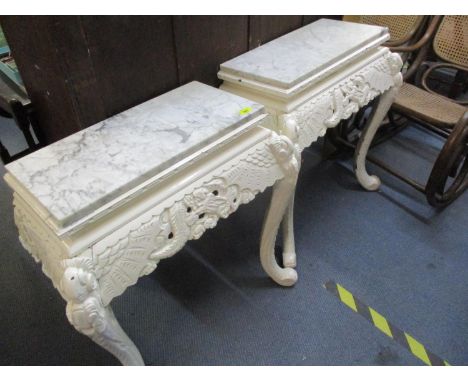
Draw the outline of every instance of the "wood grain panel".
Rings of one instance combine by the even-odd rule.
[[[221,63],[317,19],[322,16],[32,16],[2,16],[0,20],[37,114],[37,121],[48,144],[99,121],[195,79],[214,86],[221,84],[216,75]]]
[[[174,32],[180,83],[183,84],[195,80],[214,86],[219,86],[220,82],[217,77],[220,64],[247,51],[248,47],[248,16],[174,16]]]
[[[250,16],[249,21],[249,28],[250,32],[249,39],[249,49],[253,49],[274,39],[280,36],[290,32],[302,26],[303,24],[303,16],[298,16],[294,15],[292,16]]]
[[[52,16],[3,16],[0,21],[29,95],[34,106],[39,127],[46,142],[50,143],[81,129],[82,125],[76,108],[76,101],[72,87],[68,82],[66,74],[67,66],[63,64],[63,59],[60,51],[57,47],[57,34],[61,33],[60,29],[65,19]],[[67,18],[70,23],[74,24],[74,17]]]
[[[67,16],[63,17],[56,17],[53,22],[54,38],[56,49],[59,55],[58,62],[62,67],[62,74],[71,98],[80,125],[80,129],[91,125],[106,118],[106,112],[101,94],[99,90],[99,86],[91,57],[87,39],[80,18],[75,16]]]
[[[107,117],[113,115],[177,87],[178,81],[171,17],[167,16],[83,16],[81,18],[96,76],[96,90],[101,97]]]
[[[326,18],[330,19],[341,20],[342,16],[340,15],[306,15],[304,16],[303,17],[303,24],[306,25],[311,23],[321,18]]]

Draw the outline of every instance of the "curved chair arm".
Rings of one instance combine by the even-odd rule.
[[[426,44],[418,51],[414,59],[409,66],[407,70],[403,75],[403,80],[406,82],[412,82],[410,81],[417,82],[415,81],[417,80],[413,81],[413,76],[417,73],[421,73],[418,71],[422,68],[420,67],[427,65],[427,62],[423,61],[427,56],[429,51],[430,45],[431,44]]]
[[[430,204],[436,207],[442,207],[447,205],[458,197],[468,186],[468,158],[465,158],[465,162],[460,169],[458,174],[454,179],[450,186],[446,189],[446,181],[451,174],[455,166],[460,167],[460,159],[464,154],[468,140],[468,108],[453,128],[447,140],[437,158],[428,180],[426,187],[426,195]]]
[[[455,126],[463,126],[463,128],[467,128],[468,126],[468,107],[465,111],[465,113],[460,118],[456,124]],[[468,131],[466,133],[468,136]]]
[[[468,127],[468,109],[467,109],[464,114],[457,123],[457,125],[462,123],[465,128]]]
[[[418,16],[420,22],[416,22],[406,34],[404,37],[396,40],[390,40],[386,41],[383,45],[391,49],[394,47],[404,46],[405,44],[416,41],[420,38],[424,28],[428,22],[428,19],[430,19],[430,16]]]
[[[433,71],[443,67],[447,67],[452,68],[459,70],[464,71],[468,73],[468,69],[465,67],[459,65],[447,63],[436,63],[429,66],[429,67],[424,73],[421,79],[421,85],[424,89],[430,93],[440,95],[440,94],[436,92],[429,88],[428,84],[427,86],[427,81],[429,74],[433,72]],[[462,101],[455,100],[451,98],[450,98],[452,101],[462,105],[468,105],[468,100]]]
[[[422,37],[415,44],[407,46],[391,47],[389,48],[394,52],[412,52],[419,49],[429,42],[434,34],[436,30],[442,19],[442,16],[434,16],[429,25],[426,31]]]

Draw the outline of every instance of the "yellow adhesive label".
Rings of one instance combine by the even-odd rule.
[[[249,113],[253,110],[252,109],[251,107],[246,107],[242,109],[239,112],[240,115],[244,115]]]

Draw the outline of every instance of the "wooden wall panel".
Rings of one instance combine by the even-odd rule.
[[[37,118],[46,141],[51,142],[81,129],[82,125],[78,113],[75,109],[80,100],[74,99],[74,93],[70,85],[67,81],[67,66],[63,64],[61,53],[57,46],[57,35],[62,34],[60,18],[48,16],[10,16],[1,18],[2,27],[24,81],[25,85],[36,111]],[[73,17],[67,19],[72,23]]]
[[[96,90],[101,96],[107,118],[108,117],[177,87],[178,83],[176,61],[172,29],[171,16],[82,16],[81,20],[87,39],[88,47],[96,76]]]
[[[219,65],[223,62],[315,20],[321,16],[294,16],[59,16],[1,16],[0,21],[25,84],[37,113],[37,119],[46,141],[50,143],[133,106],[195,79],[216,87],[221,82],[216,78]]]
[[[342,16],[340,15],[328,15],[324,16],[316,15],[307,15],[303,16],[303,25],[306,25],[311,23],[321,18],[326,18],[330,19],[341,20]]]
[[[83,29],[80,17],[74,16],[68,16],[64,17],[55,17],[52,23],[53,25],[55,46],[58,54],[57,61],[62,67],[62,71],[61,76],[65,82],[70,95],[79,124],[80,129],[84,126],[89,126],[103,119],[107,116],[96,75],[90,53],[85,31]]]
[[[217,79],[220,64],[247,51],[248,47],[248,16],[174,16],[174,33],[180,84],[183,84],[195,80],[217,87],[222,82]]]
[[[253,49],[293,30],[300,28],[303,24],[303,16],[261,16],[250,16],[249,31],[250,32],[249,39],[249,49]]]

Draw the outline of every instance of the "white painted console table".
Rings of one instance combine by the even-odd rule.
[[[355,173],[360,184],[367,190],[377,190],[381,181],[375,176],[370,176],[365,169],[365,158],[372,139],[386,114],[402,82],[400,71],[402,64],[401,56],[379,46],[390,37],[386,28],[325,19],[321,19],[222,64],[217,76],[224,81],[220,88],[263,104],[273,119],[272,129],[289,137],[301,151],[326,133],[327,128],[333,128],[342,120],[348,118],[379,95],[379,102],[360,138],[355,154]],[[292,259],[284,265],[294,265]],[[292,220],[292,212],[288,215]]]
[[[262,127],[269,118],[260,104],[196,82],[192,82],[79,132],[8,165],[5,179],[14,191],[15,220],[22,244],[42,266],[44,271],[67,302],[66,315],[75,328],[112,353],[125,365],[143,365],[140,353],[118,324],[109,305],[113,298],[121,294],[141,276],[153,271],[161,259],[174,255],[189,240],[199,238],[206,229],[214,227],[220,217],[225,218],[268,186],[274,186],[271,205],[265,219],[260,250],[261,263],[268,274],[283,285],[292,285],[297,277],[294,269],[278,267],[274,254],[274,245],[277,231],[294,191],[299,165],[299,155],[290,139]],[[285,224],[284,256],[294,258],[293,235]]]

